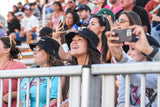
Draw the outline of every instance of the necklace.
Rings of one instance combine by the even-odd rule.
[[[4,70],[8,67],[11,62],[11,60],[9,60],[9,61],[4,67],[2,70]]]

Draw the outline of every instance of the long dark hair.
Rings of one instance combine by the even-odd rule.
[[[14,43],[11,39],[10,37],[0,37],[0,39],[3,43],[4,44],[4,48],[10,48],[10,59],[13,59],[11,60],[15,59],[19,58],[18,57],[19,52],[20,54],[20,50],[17,48],[16,47]]]
[[[59,59],[52,55],[48,53],[49,57],[48,58],[47,64],[50,66],[64,66],[64,63]]]
[[[107,38],[106,39],[105,33],[106,31],[110,31],[111,28],[110,25],[109,21],[104,17],[102,16],[104,15],[92,15],[92,18],[97,18],[100,25],[101,26],[105,26],[105,30],[103,31],[101,41],[102,39],[102,47],[103,47],[101,55],[101,59],[104,63],[105,61],[106,63],[106,57],[108,51]],[[109,62],[111,61],[107,61],[108,62]]]

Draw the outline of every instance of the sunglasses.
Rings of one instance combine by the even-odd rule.
[[[35,47],[34,46],[33,51],[37,51],[39,52],[43,49],[39,47]]]
[[[71,1],[67,2],[67,4],[71,4],[75,2],[74,1]]]
[[[118,19],[117,18],[116,23],[121,23],[130,22],[128,20],[122,19]]]

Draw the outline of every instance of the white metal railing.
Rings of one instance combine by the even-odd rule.
[[[89,66],[73,66],[61,67],[39,68],[26,69],[10,70],[0,71],[1,85],[0,102],[0,106],[2,106],[3,93],[3,79],[8,78],[10,78],[9,93],[9,95],[8,104],[11,105],[11,79],[14,78],[18,78],[17,99],[17,107],[20,107],[19,102],[20,104],[20,78],[28,78],[27,89],[27,107],[29,104],[29,97],[30,77],[43,77],[42,76],[48,77],[48,82],[50,81],[50,77],[53,76],[70,76],[69,97],[69,107],[100,107],[100,103],[102,107],[114,107],[115,99],[114,94],[115,96],[115,75],[120,74],[126,74],[126,81],[125,98],[126,96],[125,103],[126,101],[125,107],[129,107],[129,102],[130,78],[130,74],[134,74],[137,73],[142,75],[141,78],[141,107],[145,107],[145,75],[147,73],[157,73],[158,75],[157,86],[158,90],[157,101],[157,107],[160,107],[160,67],[160,63],[158,62],[156,63],[147,63],[125,64],[100,64]],[[59,77],[58,90],[58,107],[60,107],[60,97],[61,91],[60,93],[61,87],[61,80]],[[38,78],[37,83],[38,86],[37,91],[36,107],[39,107],[39,78]],[[50,94],[49,91],[49,87],[47,90],[47,107],[49,107],[49,98]],[[102,100],[100,100],[101,94],[101,76],[102,78]]]

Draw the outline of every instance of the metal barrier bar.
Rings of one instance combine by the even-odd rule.
[[[93,64],[91,70],[92,74],[95,75],[107,75],[111,74],[111,75],[115,74],[113,75],[122,74],[143,74],[145,70],[145,73],[158,73],[160,70],[160,62],[142,62],[144,63],[140,62],[142,63],[126,64]]]
[[[27,89],[26,102],[26,107],[30,107],[30,78],[27,78]]]
[[[129,106],[130,102],[129,104],[130,100],[130,75],[127,74],[125,77],[125,107],[129,107]]]
[[[17,92],[17,107],[20,107],[20,85],[21,79],[19,77],[18,80],[17,85],[18,83]]]
[[[46,107],[49,107],[50,103],[50,94],[51,82],[50,77],[48,77],[47,80],[47,92],[46,103]]]
[[[105,75],[103,76],[102,77],[102,107],[114,107],[115,101],[114,102],[115,98],[114,95],[115,97],[115,76],[113,75]]]
[[[12,99],[12,79],[9,79],[9,90],[8,103],[8,107],[11,107]]]
[[[144,107],[145,107],[145,96],[146,90],[145,92],[146,88],[144,87],[146,87],[145,74],[141,74],[141,105],[139,106]]]
[[[60,107],[61,99],[61,77],[59,77],[58,80],[58,92],[57,103],[57,107]]]
[[[77,76],[71,76],[70,79],[69,96],[69,107],[81,107],[80,103],[81,91],[81,77]]]
[[[56,67],[40,68],[34,68],[27,70],[29,69],[23,69],[9,70],[1,71],[0,74],[0,78],[20,78],[35,77],[41,77],[56,76],[80,76],[82,71],[81,70],[82,66],[66,66],[62,67],[62,66],[60,67]],[[6,75],[6,71],[8,74],[10,75]]]
[[[37,77],[37,87],[36,100],[36,107],[39,107],[39,103],[40,91],[40,77]]]
[[[1,85],[0,98],[0,103],[1,107],[3,107],[3,89],[4,79],[1,79]]]
[[[158,93],[157,96],[157,107],[160,107],[160,91],[156,92]],[[158,83],[157,90],[160,90],[160,74],[158,74],[158,81],[157,85]]]

